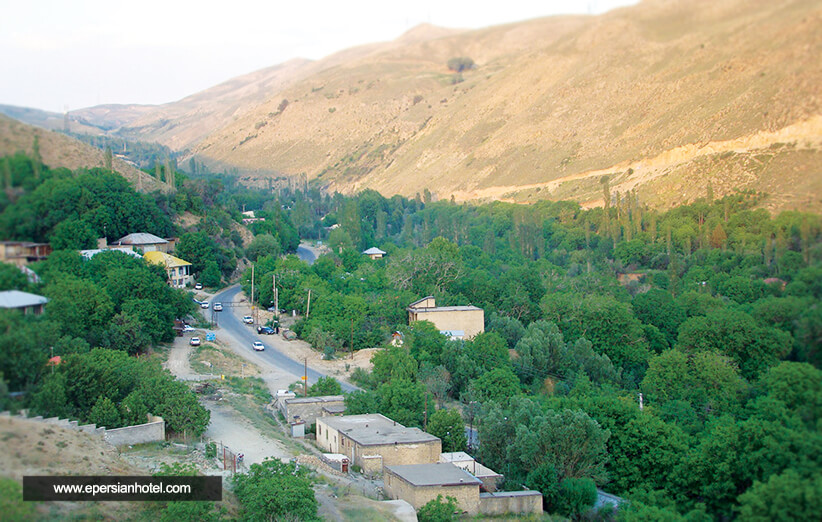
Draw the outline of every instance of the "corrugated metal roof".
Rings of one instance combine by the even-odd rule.
[[[48,298],[41,296],[16,290],[6,291],[0,292],[0,308],[13,309],[31,307],[46,304],[49,300]]]
[[[115,244],[128,245],[139,245],[162,244],[167,244],[169,241],[149,233],[132,233],[114,242]]]
[[[372,247],[362,253],[368,255],[372,255],[379,254],[384,255],[387,253],[376,247]]]

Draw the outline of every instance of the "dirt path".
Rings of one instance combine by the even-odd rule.
[[[209,401],[204,404],[211,413],[211,420],[204,436],[228,446],[231,451],[245,454],[244,461],[247,465],[254,463],[261,463],[267,456],[287,460],[294,456],[281,442],[272,437],[267,436],[229,406]]]

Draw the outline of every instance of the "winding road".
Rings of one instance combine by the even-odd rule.
[[[261,341],[265,347],[264,351],[256,353],[263,361],[296,376],[302,376],[304,372],[304,361],[299,361],[287,356],[290,342],[285,340],[279,335],[258,335],[252,327],[243,323],[241,317],[236,314],[237,308],[229,304],[239,302],[240,286],[236,285],[224,290],[214,296],[210,301],[223,303],[224,311],[219,313],[219,326],[227,331],[243,344],[243,348],[252,351],[251,345],[255,341]],[[327,376],[309,366],[307,372],[308,381],[309,385],[314,383],[321,377]],[[340,382],[343,391],[348,392],[359,390],[359,388],[344,382]]]

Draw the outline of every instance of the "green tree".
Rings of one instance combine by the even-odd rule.
[[[122,426],[122,422],[119,411],[113,402],[107,397],[99,397],[88,415],[89,422],[108,428],[118,428]]]
[[[667,402],[680,400],[687,402],[702,420],[708,417],[737,412],[741,404],[741,400],[747,389],[747,383],[740,375],[733,362],[724,356],[713,352],[700,352],[693,354],[687,354],[678,350],[667,350],[660,355],[653,357],[640,387],[649,403],[663,407]]]
[[[219,287],[222,281],[221,274],[218,266],[215,261],[207,261],[204,269],[198,278],[199,282],[208,287],[215,288]]]
[[[146,332],[143,323],[137,318],[124,312],[121,312],[113,317],[102,341],[103,346],[114,349],[123,350],[132,355],[144,352],[150,345],[152,340]]]
[[[278,257],[281,253],[281,246],[279,240],[270,234],[261,234],[254,237],[254,238],[246,248],[246,257],[253,262],[256,261],[260,257],[265,256]]]
[[[20,290],[25,291],[28,285],[28,281],[26,275],[16,266],[6,263],[0,263],[0,291],[13,290]]]
[[[459,510],[459,505],[456,498],[449,496],[444,500],[442,495],[438,495],[437,498],[430,501],[420,508],[417,514],[417,519],[421,522],[450,522],[459,520],[457,513]]]
[[[439,409],[430,416],[427,426],[427,432],[441,439],[443,452],[452,452],[465,451],[467,442],[465,435],[465,425],[461,415],[457,409]]]
[[[308,391],[308,395],[313,396],[341,395],[342,391],[340,383],[332,377],[327,376],[325,377],[320,377],[317,382],[309,387]]]
[[[505,367],[503,368],[496,368],[487,372],[470,383],[469,391],[472,398],[483,403],[491,401],[500,402],[504,403],[520,393],[520,381],[510,368]]]
[[[592,507],[596,501],[597,497],[596,484],[589,478],[569,478],[564,480],[560,483],[559,490],[557,510],[562,515],[577,519]]]
[[[779,521],[810,520],[818,518],[818,506],[816,501],[822,494],[822,475],[804,477],[795,471],[790,469],[781,474],[773,475],[765,482],[757,482],[743,494],[739,498],[739,520],[748,521]]]
[[[379,412],[405,426],[422,426],[425,406],[425,390],[422,384],[414,382],[404,378],[397,378],[379,386],[377,391],[380,401],[380,408]]]
[[[560,485],[557,472],[553,465],[549,463],[544,463],[529,472],[525,480],[525,485],[530,489],[538,491],[543,495],[543,507],[545,511],[550,512],[554,510],[559,499]]]
[[[244,520],[297,520],[308,521],[319,520],[317,515],[318,503],[314,495],[311,482],[306,473],[305,468],[297,469],[293,463],[284,463],[278,460],[266,460],[260,464],[252,464],[247,474],[243,473],[236,474],[232,479],[236,495],[241,505],[240,517]]]

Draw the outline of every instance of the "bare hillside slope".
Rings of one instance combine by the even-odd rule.
[[[355,53],[270,95],[268,100],[202,140],[193,152],[204,161],[238,168],[263,183],[268,175],[305,175],[331,188],[348,192],[372,187],[386,194],[412,195],[427,188],[442,198],[532,200],[546,198],[572,198],[595,206],[599,197],[601,175],[610,175],[614,190],[637,189],[644,199],[664,206],[701,196],[710,181],[718,194],[743,187],[772,193],[771,208],[822,208],[819,119],[822,88],[822,5],[810,0],[755,1],[739,0],[653,0],[595,17],[554,17],[490,28],[392,42],[361,55]],[[457,76],[445,63],[456,56],[470,56],[478,66]]]

